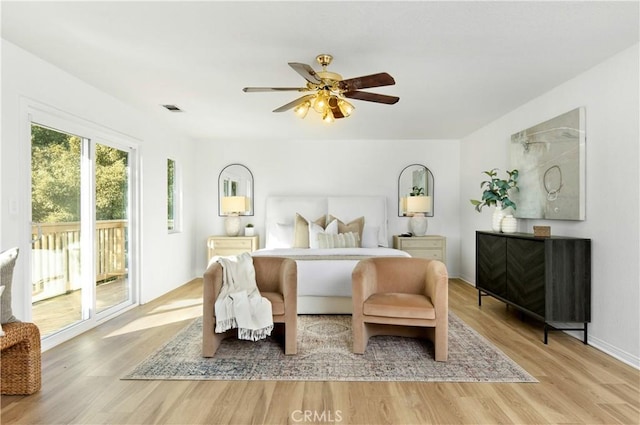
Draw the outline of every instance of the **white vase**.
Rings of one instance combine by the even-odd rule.
[[[501,203],[498,203],[495,208],[492,217],[492,230],[496,232],[500,232],[501,230],[501,223],[504,217],[504,211],[502,207]]]
[[[254,228],[252,227],[245,227],[244,231],[244,235],[247,236],[254,236],[255,232]]]
[[[512,215],[506,215],[502,220],[501,225],[501,229],[503,233],[515,233],[517,228],[517,219]]]

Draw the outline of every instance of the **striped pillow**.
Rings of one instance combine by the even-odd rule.
[[[329,234],[318,234],[318,241],[319,245],[318,248],[358,248],[360,245],[360,239],[358,233],[354,232],[347,232],[349,233]]]

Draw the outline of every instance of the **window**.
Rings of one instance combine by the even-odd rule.
[[[179,232],[180,230],[180,194],[179,183],[178,168],[174,159],[167,159],[167,166],[167,227],[170,233]]]

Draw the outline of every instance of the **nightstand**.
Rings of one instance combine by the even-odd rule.
[[[446,238],[442,236],[434,235],[406,237],[397,235],[393,235],[393,247],[404,251],[408,253],[413,257],[439,260],[446,264]]]
[[[245,252],[253,252],[259,248],[259,238],[257,234],[253,236],[237,236],[233,237],[227,236],[212,236],[207,239],[208,259],[209,260],[214,256],[228,256],[241,254]]]

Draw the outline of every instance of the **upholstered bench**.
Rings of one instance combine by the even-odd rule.
[[[38,328],[34,323],[16,322],[1,325],[5,335],[0,337],[0,372],[1,376],[0,387],[0,393],[6,395],[24,395],[33,394],[41,389],[41,356],[40,333]]]

